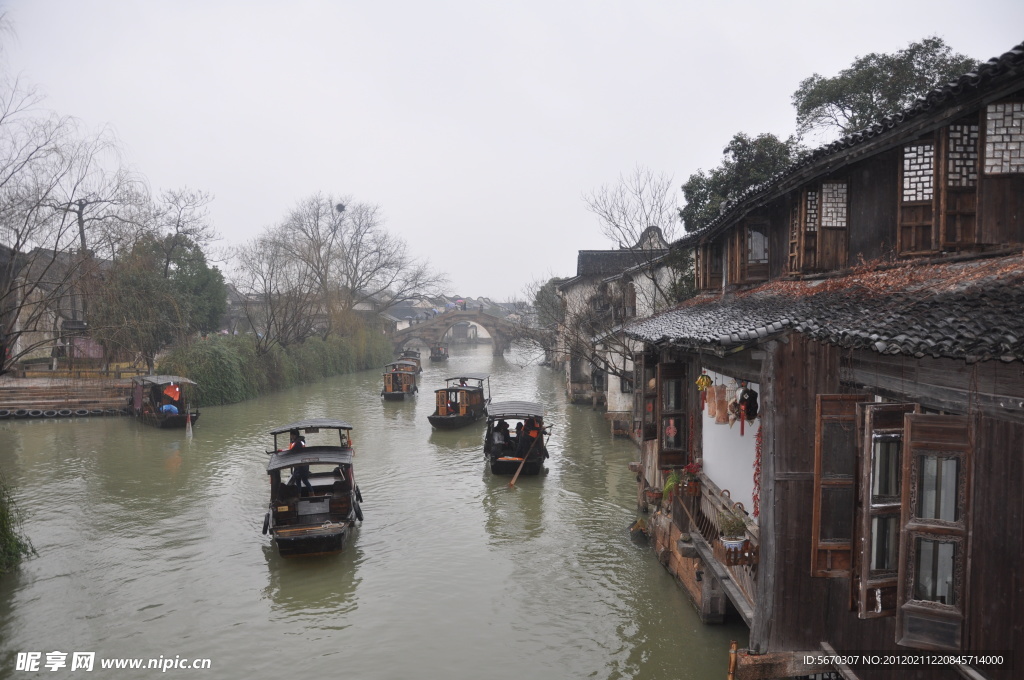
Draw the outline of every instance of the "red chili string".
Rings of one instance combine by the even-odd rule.
[[[752,513],[755,518],[759,517],[760,511],[760,484],[762,460],[763,436],[760,421],[755,436],[755,457],[753,469]]]

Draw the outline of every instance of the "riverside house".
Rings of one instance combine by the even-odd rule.
[[[699,483],[667,499],[648,523],[660,557],[691,596],[706,622],[718,621],[735,610],[750,627],[749,647],[733,656],[735,678],[780,678],[829,669],[845,678],[886,679],[1020,678],[1024,668],[1024,305],[1024,43],[957,80],[937,88],[910,108],[815,152],[770,181],[740,195],[714,223],[672,245],[695,249],[698,296],[667,312],[629,325],[627,333],[644,346],[637,376],[636,416],[641,422],[640,487],[661,489],[667,473],[688,463],[700,464]],[[1013,667],[963,655],[932,666],[854,664],[860,654],[905,654],[910,652],[1016,655]],[[746,526],[740,547],[726,549],[719,530],[731,515]],[[852,663],[810,667],[803,663],[807,654],[851,655]]]

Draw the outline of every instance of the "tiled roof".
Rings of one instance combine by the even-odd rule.
[[[618,250],[578,250],[577,276],[598,275],[608,276],[620,273],[629,268],[640,265],[664,255],[667,251],[662,249],[652,250],[643,250],[622,249]]]
[[[888,133],[906,124],[919,118],[954,106],[961,101],[993,88],[1004,82],[1024,76],[1024,42],[998,57],[991,59],[973,71],[934,89],[916,101],[911,107],[882,119],[865,128],[819,148],[770,179],[748,189],[733,199],[721,215],[702,229],[688,234],[674,242],[674,246],[691,246],[708,234],[764,201],[774,199],[776,191],[784,180],[809,171],[813,174],[816,166],[820,166],[820,174],[835,170],[833,157]]]
[[[788,331],[797,331],[815,339],[846,348],[867,349],[886,354],[951,358],[975,362],[999,358],[1004,361],[1024,360],[1024,255],[948,263],[868,268],[839,277],[815,281],[777,281],[738,295],[700,295],[667,312],[629,325],[626,334],[646,342],[662,343],[719,354]]]

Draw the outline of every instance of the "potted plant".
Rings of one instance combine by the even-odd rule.
[[[688,495],[695,496],[700,496],[700,487],[699,474],[701,470],[701,465],[696,462],[690,462],[682,470],[682,482]]]
[[[721,540],[726,549],[733,550],[737,550],[741,548],[746,538],[746,523],[744,519],[730,512],[723,512],[719,514],[719,529],[722,535]]]
[[[682,473],[677,469],[673,469],[665,479],[664,485],[662,491],[664,497],[671,498],[674,492],[678,492],[678,490],[682,481]]]

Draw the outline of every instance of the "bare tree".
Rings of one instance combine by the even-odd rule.
[[[361,303],[374,300],[380,310],[385,310],[397,304],[421,295],[435,295],[447,281],[443,275],[432,271],[427,263],[412,257],[404,240],[388,232],[384,227],[378,206],[365,204],[354,204],[347,209],[340,236],[340,244],[342,252],[340,278],[344,309],[349,311]]]
[[[81,331],[84,326],[84,295],[90,278],[97,276],[97,261],[82,247],[86,219],[84,209],[76,214],[77,200],[87,200],[84,192],[75,194],[88,184],[86,178],[95,176],[108,141],[101,136],[81,139],[73,119],[39,111],[40,97],[31,89],[0,77],[0,245],[3,249],[0,265],[0,338],[3,348],[0,370],[6,372],[13,363],[51,345],[55,350],[66,344],[70,333]],[[68,328],[68,321],[78,321]]]
[[[280,230],[271,229],[239,248],[236,254],[237,273],[235,284],[243,298],[243,312],[254,331],[257,351],[262,354],[277,345],[286,346],[302,342],[316,333],[315,323],[320,304],[319,287],[312,271],[302,262],[292,257],[291,246]]]
[[[611,186],[605,185],[583,197],[587,209],[598,217],[602,234],[621,248],[633,248],[638,244],[649,227],[658,227],[665,239],[671,242],[676,236],[678,224],[678,207],[674,205],[671,196],[674,185],[673,178],[638,165],[627,175],[620,175],[617,184]]]

